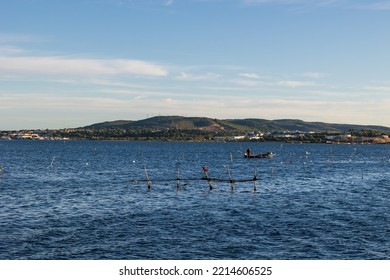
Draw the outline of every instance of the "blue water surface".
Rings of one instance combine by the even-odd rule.
[[[265,143],[191,143],[157,142],[63,141],[0,141],[0,259],[300,259],[390,259],[390,145],[344,145]],[[243,154],[249,145],[256,153],[272,151],[277,154],[271,159],[244,159]],[[205,180],[174,180],[178,177],[182,179],[201,179],[204,175],[202,165],[208,168],[210,177],[226,180],[226,182],[212,182],[212,191]],[[235,183],[233,189],[229,181],[229,172],[234,180],[253,179],[256,171],[256,189],[253,181]],[[151,189],[147,188],[145,169],[152,183]]]

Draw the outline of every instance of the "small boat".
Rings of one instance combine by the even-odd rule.
[[[244,155],[245,158],[272,158],[275,154],[271,152],[266,152],[268,153],[258,154],[249,154],[249,156],[246,152]]]

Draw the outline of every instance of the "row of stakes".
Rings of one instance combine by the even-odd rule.
[[[235,187],[235,183],[240,182],[253,182],[254,184],[254,189],[255,193],[257,191],[256,184],[257,180],[256,169],[254,169],[254,177],[250,179],[233,180],[231,172],[229,166],[226,166],[228,173],[229,179],[222,179],[212,178],[209,176],[209,172],[207,168],[208,167],[202,166],[202,169],[205,175],[205,177],[201,178],[191,178],[183,179],[185,178],[180,178],[179,173],[180,173],[178,168],[177,172],[177,176],[176,179],[170,180],[162,180],[165,181],[176,181],[177,183],[177,188],[178,190],[181,185],[180,186],[180,181],[193,181],[200,180],[207,181],[210,190],[214,189],[212,182],[226,182],[230,184],[232,191]],[[145,174],[146,180],[137,180],[132,182],[135,182],[146,181],[147,185],[147,189],[150,190],[152,186],[152,181],[149,176],[148,173],[146,166],[144,170]]]

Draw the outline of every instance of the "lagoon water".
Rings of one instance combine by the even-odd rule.
[[[304,259],[390,259],[390,145],[343,145],[264,143],[182,143],[160,142],[60,141],[0,141],[0,165],[4,166],[0,174],[0,259]],[[208,168],[210,177],[229,180],[228,166],[233,179],[252,179],[256,170],[258,180],[256,193],[253,182],[236,183],[234,190],[227,182],[213,182],[214,189],[210,190],[207,181],[197,180],[183,182],[178,189],[175,181],[179,169],[179,178],[203,178],[202,165]],[[276,155],[271,159],[243,159],[243,152],[250,145],[254,152],[274,151]],[[148,191],[145,179],[145,166],[153,186]]]

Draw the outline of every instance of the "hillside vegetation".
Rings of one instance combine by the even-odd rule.
[[[386,133],[390,133],[390,128],[382,126],[369,125],[335,124],[319,122],[306,122],[301,120],[289,119],[273,120],[257,119],[253,118],[245,119],[230,119],[222,120],[203,117],[162,116],[157,116],[151,118],[135,121],[126,121],[124,120],[110,121],[90,125],[82,128],[87,129],[151,129],[162,130],[167,129],[190,130],[197,130],[215,132],[237,132],[260,131],[288,131],[317,132],[338,133],[367,130],[378,131]]]

